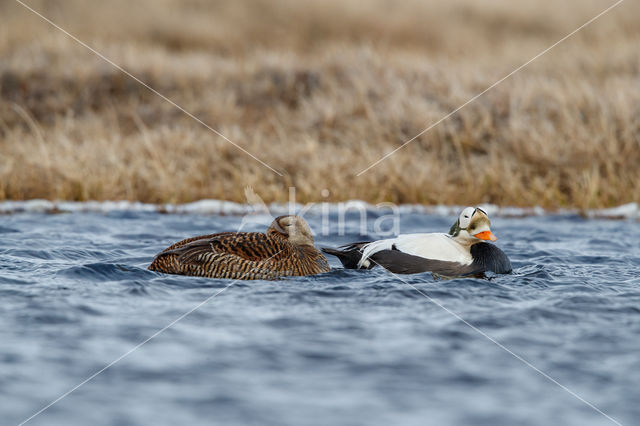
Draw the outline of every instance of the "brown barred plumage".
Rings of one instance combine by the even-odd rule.
[[[189,238],[172,245],[156,256],[148,269],[165,273],[217,278],[244,279],[276,279],[286,276],[302,276],[328,272],[330,268],[324,255],[313,246],[313,237],[307,223],[299,216],[290,215],[277,217],[265,233],[249,232],[226,232]]]

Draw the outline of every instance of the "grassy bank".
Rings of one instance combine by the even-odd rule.
[[[124,199],[151,202],[185,202],[206,197],[244,201],[244,187],[250,184],[265,201],[286,201],[289,186],[296,186],[298,201],[361,199],[371,202],[470,204],[488,202],[502,205],[593,208],[640,200],[640,22],[640,3],[624,3],[361,176],[356,174],[591,18],[614,2],[590,0],[524,2],[507,0],[434,2],[267,1],[219,2],[164,0],[127,2],[31,1],[30,5],[283,174],[276,174],[16,3],[0,1],[0,185],[0,199]]]

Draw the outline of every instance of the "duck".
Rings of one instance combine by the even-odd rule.
[[[295,215],[278,216],[264,233],[258,232],[224,232],[187,238],[172,245],[157,255],[149,266],[149,270],[165,273],[214,278],[222,278],[242,280],[273,280],[288,276],[301,276],[312,275],[330,271],[330,267],[324,255],[314,247],[314,241],[311,229],[302,217]]]
[[[479,207],[465,207],[447,233],[425,233],[403,234],[393,238],[371,241],[356,242],[342,246],[337,249],[329,248],[322,248],[323,252],[337,257],[346,269],[370,269],[378,265],[396,274],[409,274],[425,272],[432,272],[435,276],[446,277],[484,276],[489,271],[498,274],[507,274],[512,272],[511,261],[501,249],[490,242],[495,242],[497,238],[490,229],[490,220],[487,213]]]

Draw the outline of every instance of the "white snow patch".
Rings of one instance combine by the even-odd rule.
[[[598,218],[621,219],[636,219],[640,218],[640,214],[639,207],[637,203],[633,202],[612,208],[604,209],[600,209],[592,210],[587,212],[587,216],[591,218]]]
[[[128,201],[92,201],[80,202],[35,199],[23,201],[0,201],[0,214],[22,213],[85,212],[105,213],[117,211],[148,212],[159,212],[175,214],[222,215],[256,215],[255,220],[262,222],[276,216],[302,212],[311,214],[356,212],[363,211],[388,214],[389,206],[385,204],[378,206],[359,200],[351,200],[339,203],[329,203],[319,202],[306,205],[298,203],[291,205],[284,203],[273,203],[266,205],[243,204],[229,201],[207,199],[184,204],[152,204]],[[487,212],[490,217],[516,217],[539,216],[552,213],[559,215],[574,215],[579,212],[575,209],[567,209],[550,212],[538,206],[525,208],[505,206],[503,207],[491,204],[481,204],[480,207]],[[456,217],[465,206],[404,204],[396,206],[400,213],[425,214],[444,217]],[[631,203],[612,208],[586,211],[586,216],[590,218],[633,219],[640,219],[640,208],[637,203]]]

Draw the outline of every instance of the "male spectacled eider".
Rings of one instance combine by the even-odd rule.
[[[500,274],[506,274],[512,271],[511,263],[505,253],[495,245],[485,242],[498,240],[490,230],[490,221],[486,212],[479,208],[466,207],[448,233],[422,233],[401,235],[395,238],[381,240],[370,242],[360,242],[342,246],[341,250],[322,248],[325,253],[337,256],[346,269],[369,269],[378,264],[394,273],[405,274],[428,272],[445,277],[478,276],[489,271]]]
[[[172,245],[156,256],[148,269],[165,273],[215,278],[245,279],[275,279],[287,276],[302,276],[328,272],[330,268],[326,259],[320,251],[315,248],[311,230],[305,220],[298,216],[290,215],[276,218],[265,233],[251,232],[226,232],[195,237],[183,240]]]

